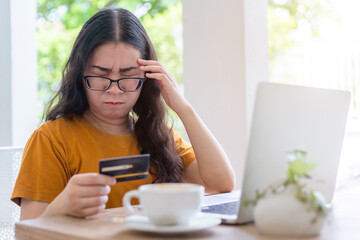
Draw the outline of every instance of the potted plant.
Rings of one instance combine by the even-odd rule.
[[[288,153],[289,162],[289,166],[286,179],[273,183],[261,192],[256,192],[255,199],[245,201],[244,206],[251,204],[255,206],[254,213],[255,224],[259,231],[265,234],[281,236],[310,236],[319,234],[330,208],[326,204],[324,197],[318,192],[306,187],[305,179],[312,179],[307,173],[316,166],[315,164],[307,163],[304,160],[307,154],[305,151],[295,150]]]

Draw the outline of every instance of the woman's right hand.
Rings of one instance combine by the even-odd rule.
[[[108,195],[110,192],[110,186],[116,184],[116,179],[108,176],[97,173],[85,173],[81,174],[75,175],[70,179],[65,188],[52,203],[49,204],[43,215],[42,216],[63,214],[78,217],[84,217],[93,215],[98,213],[105,209],[105,205],[108,200]]]

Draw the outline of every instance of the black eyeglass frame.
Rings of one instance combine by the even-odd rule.
[[[108,90],[113,82],[116,82],[119,89],[124,92],[136,92],[140,90],[143,86],[143,84],[146,79],[147,78],[136,78],[130,77],[122,78],[115,80],[106,77],[100,76],[86,76],[82,75],[83,78],[85,79],[86,87],[91,90],[96,91],[104,91]],[[106,88],[104,89],[94,89],[90,87],[89,81],[88,78],[90,77],[95,77],[109,80],[110,82]],[[140,81],[139,87],[136,88],[138,89],[132,90],[125,90],[121,88],[120,83],[121,80],[125,80],[123,79],[135,79]]]

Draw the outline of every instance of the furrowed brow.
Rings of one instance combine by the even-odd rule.
[[[132,66],[131,67],[121,68],[120,67],[120,72],[128,72],[135,69],[138,70],[138,67]]]
[[[92,66],[90,67],[92,67],[100,70],[105,72],[109,72],[112,70],[110,69],[105,67],[94,65]]]

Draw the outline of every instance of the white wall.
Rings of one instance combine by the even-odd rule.
[[[267,0],[226,0],[222,1],[212,0],[183,0],[184,65],[184,75],[185,95],[209,128],[217,138],[227,153],[237,174],[237,188],[241,187],[242,173],[246,152],[247,140],[250,124],[256,86],[259,81],[268,81],[267,10]]]
[[[11,106],[11,86],[11,39],[10,35],[11,31],[10,26],[10,0],[2,0],[0,3],[0,31],[1,35],[0,40],[0,74],[1,72],[0,83],[1,87],[0,92],[0,146],[11,145],[12,138],[11,137]]]
[[[37,98],[37,75],[36,20],[36,0],[2,0],[0,3],[0,32],[4,34],[0,39],[0,71],[2,75],[0,79],[1,86],[0,91],[0,110],[1,114],[0,123],[0,146],[19,145],[24,145],[38,124],[39,106]]]

